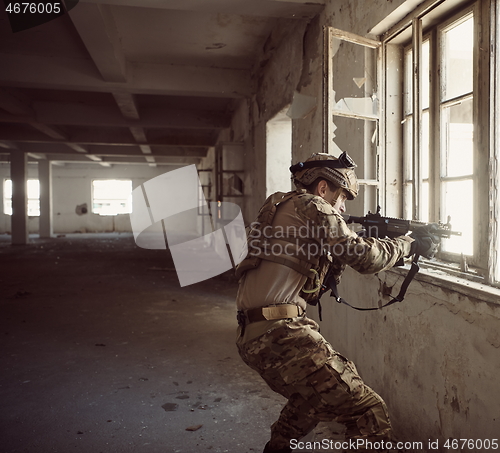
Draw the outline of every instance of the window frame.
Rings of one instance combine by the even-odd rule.
[[[40,217],[41,212],[40,201],[40,182],[38,178],[28,178],[26,181],[26,200],[27,204],[26,208],[28,217]],[[12,212],[8,214],[6,211],[6,202],[10,200],[10,206],[12,211],[12,197],[8,198],[5,194],[5,186],[7,181],[11,181],[11,187],[12,185],[12,178],[4,178],[3,181],[2,191],[3,197],[3,206],[2,213],[3,215],[12,216]],[[39,193],[38,197],[29,197],[29,181],[38,181],[38,193]],[[38,203],[38,214],[30,214],[29,209],[30,201]]]
[[[132,203],[132,199],[133,183],[132,179],[128,178],[93,178],[91,181],[91,213],[95,215],[106,217],[115,217],[119,215],[129,215],[132,211],[133,208]],[[130,196],[130,212],[119,213],[113,214],[105,214],[98,212],[94,211],[95,193],[94,195],[95,190],[94,183],[96,181],[123,181],[130,182],[131,189]]]
[[[398,131],[397,122],[404,120],[404,73],[397,81],[394,67],[398,54],[400,70],[404,69],[405,47],[419,45],[429,37],[436,48],[430,52],[430,67],[436,67],[436,71],[430,70],[430,110],[440,112],[435,121],[429,121],[430,153],[430,161],[429,182],[430,194],[434,189],[435,195],[429,197],[429,217],[430,221],[440,219],[441,193],[442,183],[441,179],[440,144],[435,142],[441,140],[441,91],[435,73],[442,73],[441,58],[440,34],[460,17],[473,13],[475,38],[473,58],[474,63],[473,96],[473,179],[474,202],[471,214],[474,219],[488,219],[488,221],[475,221],[473,257],[467,260],[458,253],[442,252],[437,261],[426,261],[423,266],[443,269],[448,273],[500,287],[500,273],[498,269],[500,259],[498,226],[500,211],[498,195],[498,167],[500,132],[496,107],[500,106],[499,53],[499,29],[498,16],[500,8],[500,0],[493,1],[487,0],[441,2],[437,0],[427,0],[412,13],[382,35],[383,63],[381,78],[384,88],[382,99],[382,152],[385,156],[385,162],[403,159],[403,127]],[[403,214],[404,199],[404,181],[391,187],[389,182],[385,187],[389,197],[399,196],[400,215]],[[405,170],[403,165],[384,168],[387,182],[392,181],[392,176],[401,178]],[[413,128],[414,148],[421,149],[420,135],[422,130],[419,121]],[[421,89],[413,99],[421,112],[421,99],[417,99]],[[413,83],[418,87],[421,81],[421,76],[418,72]],[[422,64],[418,54],[413,61],[421,68]],[[399,108],[393,97],[397,97],[399,88]],[[455,230],[460,230],[459,225],[453,225]],[[491,196],[480,197],[481,192]]]
[[[472,92],[451,98],[446,100],[442,99],[443,81],[434,81],[432,89],[434,93],[432,97],[435,101],[435,111],[437,115],[435,125],[434,142],[431,146],[434,150],[434,172],[433,177],[436,193],[433,202],[434,209],[432,215],[436,218],[444,220],[441,211],[444,196],[443,191],[444,184],[448,181],[472,180],[473,195],[480,193],[478,171],[481,149],[478,138],[484,133],[485,126],[479,122],[481,114],[479,110],[481,94],[479,87],[478,70],[480,65],[478,52],[479,40],[478,30],[480,18],[479,2],[476,2],[448,19],[438,26],[434,34],[435,38],[435,47],[438,73],[443,73],[443,47],[442,36],[451,25],[459,22],[463,23],[468,15],[472,14],[474,23],[473,69],[473,79]],[[443,142],[442,129],[444,109],[449,106],[453,106],[472,98],[473,150],[473,166],[470,178],[465,176],[459,177],[443,176],[442,171],[443,165]],[[486,255],[481,253],[481,243],[480,239],[483,235],[480,230],[480,226],[476,223],[477,228],[473,230],[473,255],[466,258],[452,252],[442,251],[439,256],[446,261],[453,262],[460,262],[462,270],[466,270],[470,264],[480,269],[487,269],[487,263],[480,258]],[[472,218],[479,218],[480,202],[478,197],[474,197]]]
[[[380,103],[382,88],[380,76],[382,71],[382,41],[362,36],[326,25],[324,31],[323,84],[323,152],[328,154],[337,155],[342,151],[334,140],[336,136],[333,118],[337,117],[359,121],[364,121],[364,148],[361,156],[355,158],[356,163],[362,168],[365,173],[362,178],[358,178],[359,186],[365,188],[362,199],[364,214],[370,209],[375,210],[378,204],[384,212],[386,204],[385,191],[380,189],[385,187],[385,173],[381,170],[385,167],[384,154],[380,152],[380,135],[382,120],[381,107]],[[333,63],[336,52],[333,44],[334,40],[360,46],[365,49],[365,62],[369,60],[373,71],[373,79],[370,78],[365,66],[365,77],[367,81],[363,84],[365,97],[372,97],[374,104],[378,104],[377,112],[372,114],[335,109],[335,103],[339,100],[335,99],[336,92],[333,80],[334,74]],[[372,154],[369,141],[377,152]],[[372,50],[372,55],[368,56]]]
[[[500,101],[500,0],[496,0],[493,6],[489,12],[490,26],[493,44],[493,48],[491,52],[493,56],[490,72],[491,81],[490,86],[494,94],[490,99],[491,121],[493,125],[490,134],[490,148],[492,149],[490,163],[490,184],[489,184],[493,200],[490,203],[491,216],[493,221],[490,222],[490,229],[489,233],[491,238],[488,255],[491,259],[489,268],[490,272],[489,281],[496,281],[498,286],[500,286],[500,178]]]

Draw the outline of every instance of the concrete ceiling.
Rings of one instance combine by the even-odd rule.
[[[117,163],[156,165],[172,165],[197,163],[215,143],[221,130],[229,126],[232,113],[238,101],[255,93],[252,71],[272,30],[282,21],[308,20],[321,11],[323,0],[81,0],[73,9],[56,19],[26,30],[13,33],[5,8],[0,8],[0,160],[6,161],[10,152],[28,152],[32,159],[48,159],[60,162],[94,162],[107,166]]]

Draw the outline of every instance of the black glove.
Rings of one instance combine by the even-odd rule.
[[[434,257],[438,250],[441,241],[439,236],[432,233],[439,229],[439,226],[435,223],[427,225],[415,228],[409,236],[415,240],[411,244],[410,256],[411,255],[417,254],[429,259]]]

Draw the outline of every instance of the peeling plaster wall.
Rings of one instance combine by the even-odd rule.
[[[496,374],[500,366],[500,293],[485,295],[457,282],[443,284],[430,274],[412,282],[405,301],[377,312],[358,312],[327,299],[324,304],[321,331],[337,350],[354,361],[365,381],[381,394],[388,404],[396,433],[401,440],[426,442],[439,439],[439,452],[444,452],[443,443],[447,438],[496,439],[500,430],[500,388]],[[251,223],[264,200],[265,174],[265,138],[265,122],[291,101],[295,91],[318,98],[317,108],[305,117],[293,120],[293,162],[303,159],[322,148],[322,26],[328,25],[365,36],[376,25],[401,5],[408,6],[411,1],[395,0],[373,0],[362,2],[338,0],[327,2],[325,11],[304,28],[283,23],[267,42],[254,76],[258,87],[256,96],[249,101],[248,116],[238,124],[244,129],[236,133],[246,142],[246,203],[245,220]],[[399,272],[391,271],[375,276],[362,276],[348,269],[339,288],[343,297],[351,303],[362,306],[378,306],[381,300],[388,301],[388,296],[382,294],[390,287],[396,295],[403,278]],[[355,127],[340,125],[343,136],[357,133]],[[308,312],[316,318],[316,309],[311,307]],[[232,134],[237,129],[233,123]]]
[[[364,36],[367,36],[374,26],[381,22],[390,14],[394,12],[397,8],[405,4],[412,4],[410,11],[419,3],[423,3],[423,0],[381,0],[359,1],[355,2],[348,0],[331,0],[326,3],[323,15],[325,25],[327,25]]]
[[[441,447],[447,438],[489,439],[497,438],[500,427],[498,408],[500,397],[497,374],[500,364],[500,317],[499,290],[496,295],[484,296],[478,291],[476,298],[471,288],[465,295],[455,286],[434,280],[432,276],[413,281],[403,302],[376,312],[357,312],[328,298],[323,305],[323,320],[320,324],[323,334],[331,340],[335,348],[355,361],[362,376],[387,402],[395,429],[402,439],[423,441],[439,439]],[[382,295],[389,288],[395,296],[404,277],[398,272],[387,272],[374,276],[363,276],[348,268],[339,289],[342,296],[352,304],[363,307],[375,307],[390,300]]]
[[[242,100],[237,106],[233,115],[231,127],[220,134],[217,142],[243,142],[244,157],[244,200],[242,204],[243,217],[246,224],[250,224],[255,218],[259,209],[266,197],[266,123],[292,102],[294,93],[297,88],[302,75],[303,49],[304,34],[307,27],[306,22],[282,19],[277,21],[275,28],[262,47],[260,57],[253,71],[252,80],[256,87],[256,92],[251,99]]]

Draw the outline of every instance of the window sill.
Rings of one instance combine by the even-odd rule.
[[[477,281],[472,281],[456,275],[452,275],[445,271],[434,268],[422,263],[419,273],[415,276],[415,280],[438,287],[447,289],[461,294],[465,296],[483,301],[497,306],[500,305],[500,289]],[[390,269],[386,272],[394,273],[400,276],[406,276],[409,270],[409,265],[402,267],[398,267]]]

